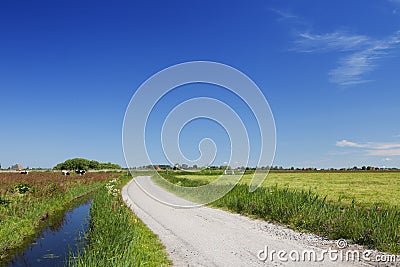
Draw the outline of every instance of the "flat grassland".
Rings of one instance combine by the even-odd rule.
[[[265,173],[257,173],[256,175],[266,177],[262,184],[262,187],[269,187],[276,186],[279,188],[285,188],[293,190],[310,190],[322,197],[326,197],[327,200],[335,202],[339,200],[344,203],[350,203],[354,200],[356,204],[368,206],[374,204],[387,205],[400,207],[400,172],[270,172],[267,177]],[[218,179],[219,175],[200,175],[196,174],[192,175],[188,174],[184,175],[177,174],[176,178],[184,178],[204,183],[208,183],[216,179]],[[254,174],[244,174],[239,183],[240,184],[249,184]],[[238,175],[231,175],[233,180],[237,179]]]
[[[228,193],[219,199],[209,204],[211,206],[285,225],[299,231],[310,232],[333,239],[346,239],[352,242],[383,251],[398,254],[400,253],[400,172],[270,172],[258,190],[250,193],[248,185],[251,181],[253,174],[246,174],[242,177],[233,175],[224,177],[224,179],[203,191],[199,187],[201,194],[197,195],[184,195],[185,189],[181,187],[173,187],[159,179],[153,178],[155,182],[177,194],[195,201],[214,192],[221,192],[225,185],[240,180],[238,184]],[[169,182],[186,187],[195,187],[210,183],[220,176],[208,173],[170,172],[171,173],[159,172]],[[255,175],[267,175],[264,173],[259,173]]]

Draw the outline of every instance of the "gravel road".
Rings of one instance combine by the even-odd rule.
[[[287,228],[263,221],[251,219],[243,216],[208,207],[188,208],[176,208],[166,205],[155,200],[142,191],[135,181],[137,179],[146,191],[156,195],[163,195],[163,199],[171,199],[175,203],[188,201],[179,198],[154,184],[149,176],[141,176],[134,179],[122,189],[122,194],[125,201],[142,221],[157,235],[164,244],[175,266],[366,266],[366,264],[359,261],[334,260],[335,256],[330,261],[328,253],[323,251],[331,249],[339,251],[336,255],[340,256],[340,251],[333,242],[314,235],[295,232]],[[315,252],[317,261],[301,260],[305,251]],[[283,250],[280,261],[277,252],[272,254],[272,250],[278,251]],[[324,261],[318,261],[324,254]],[[291,260],[300,257],[300,261]],[[263,252],[267,246],[268,253]]]

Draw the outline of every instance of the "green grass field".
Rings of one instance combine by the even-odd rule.
[[[345,203],[351,203],[353,198],[358,205],[371,205],[376,203],[385,204],[392,206],[400,206],[400,172],[290,172],[282,173],[270,172],[262,185],[264,187],[270,187],[275,185],[279,188],[284,188],[311,191],[322,197],[327,196],[327,200],[336,201],[340,199]],[[204,183],[208,183],[218,178],[218,175],[179,175],[179,172],[176,178],[184,178]],[[249,184],[252,178],[252,174],[244,174],[239,184]],[[237,176],[232,175],[232,180],[235,180]],[[256,174],[260,176],[265,176],[265,174]]]

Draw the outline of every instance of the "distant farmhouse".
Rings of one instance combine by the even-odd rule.
[[[11,169],[17,171],[25,170],[24,169],[20,164],[16,164],[12,166]]]

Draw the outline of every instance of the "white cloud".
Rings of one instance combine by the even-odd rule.
[[[359,148],[364,146],[363,145],[353,142],[345,140],[341,140],[343,141],[338,141],[336,142],[336,146],[343,147],[355,147]]]
[[[366,50],[361,52],[355,53],[345,58],[342,58],[339,62],[339,66],[329,72],[330,79],[329,80],[330,82],[342,85],[350,85],[363,83],[371,81],[361,78],[364,74],[373,70],[375,66],[373,55],[373,51]]]
[[[327,52],[339,52],[348,54],[339,59],[338,66],[329,72],[331,82],[341,85],[350,85],[363,83],[371,81],[364,78],[365,74],[373,70],[377,67],[378,60],[389,55],[392,51],[400,45],[400,30],[386,38],[379,40],[373,39],[364,35],[353,35],[342,32],[337,32],[322,34],[300,33],[296,42],[295,51],[306,53]]]
[[[386,157],[393,156],[400,156],[400,143],[390,143],[376,142],[360,143],[344,140],[336,142],[336,146],[343,147],[345,147],[358,148],[366,151],[366,155],[369,156],[382,156]]]
[[[336,142],[336,145],[342,147],[355,147],[360,148],[379,149],[387,149],[400,148],[400,143],[390,143],[376,142],[358,143],[350,141],[344,140]]]
[[[382,161],[387,162],[392,160],[393,159],[387,157],[383,159],[382,160]]]
[[[372,149],[389,149],[400,148],[400,144],[398,143],[376,143],[371,146]]]
[[[369,37],[362,35],[351,35],[341,32],[335,32],[333,33],[321,34],[301,33],[297,36],[301,37],[295,41],[296,45],[296,50],[298,51],[310,53],[316,52],[335,51],[351,51],[359,49],[368,45],[370,41]]]

